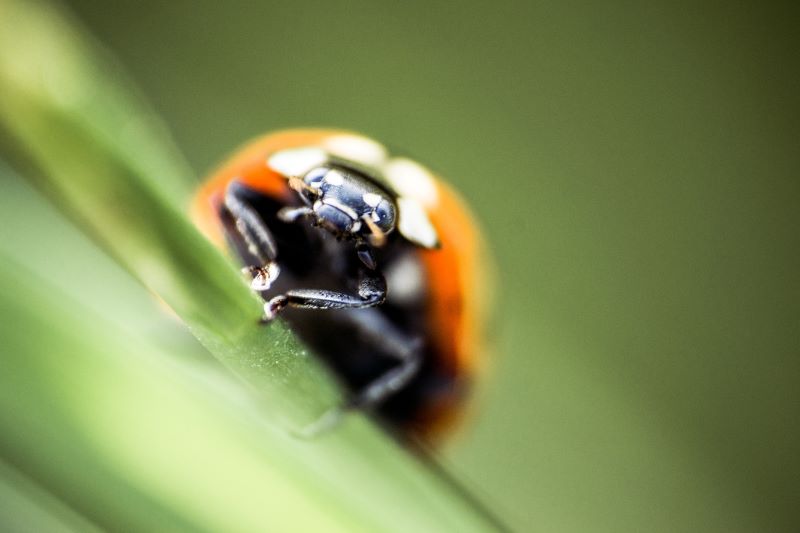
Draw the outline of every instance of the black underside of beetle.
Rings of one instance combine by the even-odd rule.
[[[417,298],[400,302],[392,297],[391,279],[389,283],[386,303],[368,309],[285,309],[280,315],[307,345],[326,362],[353,395],[398,364],[397,359],[391,356],[391,345],[399,343],[418,349],[422,360],[421,369],[409,384],[376,407],[375,412],[380,419],[403,434],[412,433],[419,422],[419,416],[435,399],[452,393],[453,380],[441,366],[441,358],[432,345],[426,317],[427,289],[422,287]],[[281,270],[280,276],[270,290],[262,294],[265,300],[291,289],[321,289],[357,293],[358,270],[361,266],[353,241],[338,240],[331,234],[305,220],[288,223],[278,219],[278,210],[292,205],[250,189],[242,189],[247,203],[255,209],[274,237],[278,251],[277,262]],[[410,258],[416,260],[418,249],[395,232],[388,236],[386,245],[374,252],[380,272],[393,262]],[[223,210],[220,215],[227,229],[227,237],[245,265],[262,266],[247,250],[228,213]]]

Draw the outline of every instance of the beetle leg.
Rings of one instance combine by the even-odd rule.
[[[341,318],[352,322],[362,335],[383,348],[380,355],[398,360],[398,364],[382,374],[342,405],[331,409],[302,430],[301,435],[308,438],[314,437],[336,426],[348,411],[373,408],[407,386],[417,374],[422,364],[422,343],[420,339],[412,339],[401,332],[382,314],[374,312],[363,313],[349,313]]]
[[[253,276],[251,287],[257,291],[266,291],[279,274],[279,267],[275,261],[277,257],[277,248],[272,234],[257,212],[245,198],[243,186],[234,181],[227,187],[224,203],[224,209],[231,215],[236,230],[242,237],[249,253],[258,261],[259,265],[247,267],[242,270],[249,273]]]
[[[305,216],[309,216],[315,214],[312,208],[304,206],[296,208],[290,207],[283,208],[278,212],[278,216],[283,222],[290,223],[294,222],[301,218]]]
[[[401,390],[415,377],[421,366],[422,360],[419,348],[421,343],[415,343],[395,352],[393,356],[399,358],[399,364],[376,379],[362,390],[342,408],[347,409],[368,409],[379,404],[397,392]],[[380,336],[383,342],[387,341],[387,336]]]
[[[277,313],[288,306],[300,308],[317,309],[355,309],[373,307],[381,304],[385,301],[387,288],[385,278],[377,271],[361,268],[360,271],[357,295],[333,291],[314,289],[294,289],[271,299],[264,305],[266,322],[274,319]]]
[[[351,321],[370,344],[382,347],[380,354],[398,361],[398,365],[385,372],[368,385],[345,405],[345,409],[364,408],[370,408],[380,403],[398,391],[404,388],[416,374],[422,364],[422,341],[418,338],[410,337],[399,330],[384,314],[374,311],[369,312],[347,313],[345,318]]]

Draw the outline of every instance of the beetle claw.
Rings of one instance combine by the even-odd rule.
[[[262,267],[249,266],[242,269],[243,273],[251,275],[253,277],[250,285],[252,290],[259,292],[263,292],[269,289],[274,281],[277,279],[280,273],[280,269],[276,262],[270,262]]]
[[[288,301],[286,297],[282,295],[273,298],[264,304],[264,316],[262,319],[262,323],[268,323],[273,321],[281,310],[286,307]]]

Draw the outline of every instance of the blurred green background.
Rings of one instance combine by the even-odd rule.
[[[462,191],[482,223],[498,264],[499,280],[495,360],[472,427],[444,451],[443,462],[514,527],[526,531],[796,531],[800,524],[800,401],[800,259],[798,255],[800,146],[797,8],[788,4],[711,2],[529,2],[190,2],[69,0],[73,12],[119,58],[168,125],[199,177],[245,140],[269,130],[306,125],[336,126],[360,131],[408,153],[442,173]],[[156,335],[172,339],[173,330],[154,317],[147,295],[105,259],[82,248],[71,264],[91,269],[93,278],[119,281],[98,291],[101,312],[118,321],[139,320]],[[8,189],[7,200],[20,214],[48,207],[25,188]],[[38,253],[28,235],[52,231],[44,224],[7,227],[5,238]]]

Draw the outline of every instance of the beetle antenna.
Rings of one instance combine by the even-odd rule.
[[[304,191],[311,193],[314,197],[319,196],[319,191],[316,189],[308,185],[301,179],[297,177],[290,177],[288,180],[289,187],[301,194]]]
[[[380,247],[384,245],[386,241],[386,235],[381,228],[378,227],[369,214],[364,214],[361,218],[365,223],[370,230],[370,234],[368,237],[371,245],[375,247]]]

